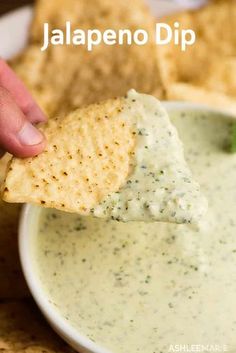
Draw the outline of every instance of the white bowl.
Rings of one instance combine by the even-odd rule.
[[[68,343],[76,350],[82,353],[112,353],[93,342],[85,336],[72,327],[49,302],[47,297],[41,285],[34,267],[33,255],[31,250],[32,243],[37,233],[37,223],[41,208],[40,207],[27,204],[23,208],[20,220],[19,233],[19,248],[21,264],[22,266],[24,275],[29,288],[37,304],[45,317],[54,330]],[[220,112],[202,105],[178,102],[164,102],[164,105],[169,112],[174,111],[196,111],[221,113]],[[221,116],[228,116],[225,113]]]

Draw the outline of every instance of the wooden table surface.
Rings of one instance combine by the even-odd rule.
[[[12,0],[8,1],[4,0],[0,0],[0,15],[1,15],[11,10],[16,9],[16,8],[24,5],[29,4],[34,2],[34,0]]]

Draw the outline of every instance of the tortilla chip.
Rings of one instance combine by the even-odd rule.
[[[236,2],[232,0],[225,1],[211,1],[209,5],[197,11],[188,11],[180,14],[162,18],[162,21],[166,22],[172,26],[176,20],[181,24],[181,28],[192,28],[196,33],[196,42],[184,52],[181,51],[180,47],[173,44],[162,46],[158,52],[160,69],[162,80],[167,92],[168,99],[173,98],[173,88],[175,92],[174,98],[191,101],[201,103],[207,103],[214,107],[221,102],[221,108],[230,111],[236,102],[236,26],[235,18],[236,14]],[[189,93],[185,96],[182,91],[178,94],[177,89],[182,87],[183,83],[187,93],[187,84],[191,85]],[[195,96],[193,90],[203,89],[199,95]]]
[[[13,68],[23,80],[42,108],[50,116],[67,114],[73,110],[82,106],[118,96],[122,96],[131,88],[146,93],[154,94],[159,98],[163,98],[163,88],[161,82],[157,59],[156,46],[154,42],[154,20],[144,5],[143,0],[136,0],[131,3],[125,0],[118,0],[115,5],[109,0],[98,0],[91,2],[84,0],[70,0],[66,2],[55,0],[48,1],[38,0],[36,6],[35,17],[32,28],[33,33],[30,41],[30,45],[23,55],[15,60],[12,64]],[[43,38],[43,23],[48,22],[50,27],[63,29],[68,18],[72,24],[72,28],[76,27],[81,29],[96,28],[102,30],[110,28],[118,29],[123,28],[134,30],[142,28],[149,32],[150,40],[145,46],[130,45],[117,45],[111,46],[102,44],[94,48],[92,52],[88,52],[85,47],[67,46],[50,46],[43,54],[40,50]]]
[[[154,21],[144,1],[140,0],[132,0],[132,2],[121,0],[116,0],[115,6],[110,0],[95,0],[91,1],[81,0],[56,0],[37,0],[35,10],[35,15],[32,27],[31,39],[32,41],[41,43],[43,36],[43,23],[47,22],[55,28],[64,28],[66,21],[70,20],[73,29],[74,26],[81,28],[95,28],[102,29],[113,28],[115,29],[126,28],[127,23],[130,27],[138,27],[140,23],[144,23],[145,27],[149,26],[148,20]]]
[[[90,209],[111,192],[118,190],[124,183],[129,172],[131,155],[134,148],[134,137],[129,124],[122,119],[118,119],[117,115],[123,105],[123,99],[108,100],[101,104],[95,104],[78,110],[63,118],[51,119],[43,129],[48,141],[48,146],[42,154],[36,157],[22,160],[14,159],[10,167],[4,191],[4,199],[8,201],[40,203],[44,206],[53,207],[67,211],[76,211],[82,214],[88,214]]]
[[[76,66],[79,62],[74,56],[67,54],[64,47],[54,47],[52,51],[41,52],[38,45],[30,45],[26,50],[22,56],[12,61],[11,65],[19,76],[27,86],[35,99],[45,113],[50,116],[56,111],[61,109],[61,107],[64,103],[66,95],[66,88],[72,80]],[[70,65],[66,64],[66,56],[70,63]]]
[[[0,186],[4,180],[7,169],[7,165],[8,163],[11,159],[11,155],[7,153],[1,158],[0,159]]]
[[[28,202],[62,210],[87,215],[92,212],[98,217],[105,217],[109,219],[118,219],[122,221],[166,221],[180,223],[194,223],[200,219],[206,210],[206,201],[199,192],[200,186],[193,179],[190,171],[184,159],[183,149],[176,130],[171,123],[165,110],[155,98],[149,95],[143,95],[131,90],[126,98],[121,98],[107,101],[79,109],[63,118],[50,119],[47,125],[42,128],[48,142],[46,150],[37,157],[25,159],[14,158],[9,168],[6,180],[3,186],[3,199],[8,202]],[[159,155],[156,156],[156,163],[153,163],[153,140],[157,141]],[[155,175],[158,181],[154,196],[152,191],[147,189],[147,185],[152,185]],[[137,183],[137,177],[143,173],[143,183]],[[136,154],[136,146],[142,149],[143,160],[141,154]],[[138,198],[140,202],[140,207],[133,207]],[[148,134],[142,134],[142,129],[145,125]],[[150,119],[149,114],[155,115],[155,120]],[[142,168],[142,161],[144,161],[146,168]]]
[[[35,305],[31,300],[23,300],[21,301],[15,301],[0,303],[0,352],[29,353],[35,352],[40,353],[64,353],[75,352],[66,345],[50,328],[40,314]]]

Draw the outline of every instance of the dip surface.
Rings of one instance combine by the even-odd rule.
[[[209,211],[198,226],[161,223],[125,223],[62,213],[54,210],[42,210],[39,222],[38,234],[33,245],[35,264],[41,283],[50,302],[70,324],[99,345],[103,346],[113,353],[166,353],[170,351],[170,347],[179,344],[218,345],[220,353],[226,344],[228,351],[236,352],[236,154],[227,153],[226,146],[229,141],[232,122],[225,117],[197,112],[185,114],[177,113],[171,115],[172,121],[175,125],[184,144],[185,156],[208,201]],[[198,350],[204,353],[206,349]]]

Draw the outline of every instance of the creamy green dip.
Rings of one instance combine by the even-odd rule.
[[[190,170],[184,158],[183,146],[178,136],[177,130],[171,122],[165,109],[157,99],[150,95],[142,94],[138,93],[134,90],[130,90],[126,96],[123,110],[119,113],[122,120],[127,121],[134,128],[136,136],[136,143],[134,156],[130,175],[126,183],[118,192],[110,194],[97,206],[91,211],[95,216],[110,219],[122,221],[160,221],[178,223],[193,223],[198,222],[205,213],[207,209],[207,200],[201,195],[199,184],[193,178]]]
[[[42,210],[39,222],[39,228],[33,250],[37,272],[48,300],[72,326],[98,344],[105,347],[112,353],[162,353],[173,352],[173,345],[214,345],[214,352],[236,351],[236,162],[236,154],[229,154],[226,149],[230,136],[232,122],[223,116],[199,113],[186,114],[180,113],[171,114],[171,119],[177,128],[184,145],[186,159],[208,200],[209,210],[198,226],[161,223],[151,223],[133,222],[125,223],[62,213],[54,210]],[[208,352],[203,346],[198,352]]]

